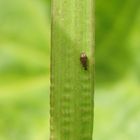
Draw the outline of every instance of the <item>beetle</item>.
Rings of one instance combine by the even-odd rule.
[[[85,70],[87,70],[88,64],[88,58],[86,54],[84,53],[86,52],[82,52],[80,56],[80,59],[81,63]]]

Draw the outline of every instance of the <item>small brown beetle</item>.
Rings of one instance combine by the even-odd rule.
[[[88,64],[88,57],[87,56],[83,51],[80,56],[80,59],[81,63],[85,70],[87,70]]]

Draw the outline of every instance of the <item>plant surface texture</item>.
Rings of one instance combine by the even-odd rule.
[[[51,94],[50,105],[51,103],[50,112],[50,130],[51,128],[50,140],[92,140],[93,126],[93,106],[94,84],[94,51],[93,53],[94,47],[94,4],[93,0],[53,0],[52,5],[52,31],[51,64]]]

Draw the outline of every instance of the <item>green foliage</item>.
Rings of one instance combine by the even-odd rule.
[[[140,139],[139,131],[140,127],[139,123],[140,121],[140,114],[139,110],[140,104],[139,100],[140,82],[139,71],[140,73],[140,59],[139,55],[140,49],[140,38],[139,40],[140,32],[140,0],[132,0],[115,0],[109,1],[97,0],[96,3],[96,58],[96,92],[95,97],[94,136],[94,140],[129,140]]]
[[[131,1],[133,0],[123,1],[119,1],[121,0],[115,1],[116,0],[112,1],[107,0],[105,4],[102,0],[98,0],[96,4],[96,73],[96,77],[97,85],[106,85],[106,84],[118,81],[121,78],[125,76],[129,69],[132,65],[133,57],[132,59],[132,54],[130,49],[128,46],[128,36],[133,26],[134,20],[136,16],[137,11],[138,13],[139,5],[137,0]]]
[[[38,0],[40,1],[32,0],[0,0],[0,140],[42,140],[48,138],[49,130],[49,68],[49,64],[50,33],[50,14],[49,16],[50,9],[50,5],[46,5],[49,1]]]
[[[49,134],[49,79],[50,31],[50,0],[0,0],[0,140],[48,140]],[[138,122],[140,122],[140,115],[139,110],[140,104],[139,100],[140,70],[140,61],[139,57],[140,47],[140,12],[139,8],[140,4],[140,0],[105,0],[107,1],[97,0],[96,3],[96,79],[96,91],[95,98],[94,139],[97,140],[136,140],[140,139],[139,133],[140,127]],[[62,38],[64,37],[70,44],[73,44],[73,36],[69,37],[67,34],[68,32],[68,28],[58,26],[57,30],[60,30]],[[78,59],[77,60],[78,67],[81,66],[79,60],[79,52],[77,52]],[[82,95],[79,95],[75,98],[79,99]],[[73,10],[66,7],[65,10]],[[72,4],[74,0],[69,0]],[[117,80],[119,83],[116,84]]]

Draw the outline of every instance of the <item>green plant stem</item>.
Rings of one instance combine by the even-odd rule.
[[[93,0],[53,0],[52,5],[52,36],[51,59],[51,97],[50,101],[51,107],[50,111],[51,117],[50,121],[51,129],[51,133],[50,140],[92,140],[93,122],[93,104],[94,82],[94,62],[93,58],[94,38],[94,30],[93,26],[94,16],[93,17],[94,11],[93,12],[94,6]],[[88,57],[88,67],[86,71],[80,61],[80,56],[83,51]]]

